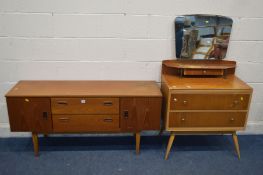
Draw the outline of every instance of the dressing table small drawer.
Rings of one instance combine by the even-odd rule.
[[[249,101],[250,95],[248,94],[172,94],[171,97],[170,106],[170,110],[247,110],[248,108]]]
[[[245,112],[170,112],[169,122],[168,126],[171,127],[244,127],[247,113]]]
[[[54,132],[92,132],[99,131],[97,132],[110,131],[118,131],[120,130],[119,125],[119,115],[53,115],[53,128]]]
[[[55,114],[118,114],[119,112],[119,98],[53,98],[51,99],[52,113]]]
[[[222,69],[184,69],[184,75],[207,75],[218,76],[222,76],[224,73]]]

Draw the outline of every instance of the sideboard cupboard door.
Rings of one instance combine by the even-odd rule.
[[[162,98],[154,98],[156,97],[146,98],[140,97],[134,98],[130,98],[126,97],[128,98],[121,98],[121,130],[125,132],[137,132],[143,130],[158,130],[160,129],[161,107],[161,102]]]
[[[51,117],[50,100],[49,98],[30,98],[22,97],[17,98],[9,97],[11,98],[7,98],[7,102],[9,118],[10,122],[11,131],[29,131],[39,133],[47,133],[52,131],[52,121]]]

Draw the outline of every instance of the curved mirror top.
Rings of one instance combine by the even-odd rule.
[[[176,43],[176,57],[180,59],[196,59],[200,60],[207,59],[224,59],[226,55],[233,22],[233,20],[227,17],[214,15],[185,15],[183,16],[178,16],[175,21]]]

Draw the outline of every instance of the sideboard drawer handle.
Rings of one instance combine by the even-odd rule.
[[[102,121],[107,122],[113,122],[113,119],[111,118],[106,118]]]
[[[69,103],[66,101],[57,101],[57,104],[66,105]]]
[[[69,122],[70,119],[66,117],[63,117],[58,119],[60,120],[58,121],[63,122]]]
[[[230,120],[232,123],[235,119],[234,118],[230,118]]]
[[[104,106],[112,106],[113,104],[113,102],[111,101],[105,101],[103,102]]]
[[[183,103],[185,105],[189,102],[186,100],[184,100]]]
[[[175,101],[173,102],[177,102],[178,101],[177,98],[172,99]]]
[[[181,121],[185,121],[185,118],[181,118]]]

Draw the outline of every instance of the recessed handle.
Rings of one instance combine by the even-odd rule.
[[[111,118],[106,118],[102,121],[107,122],[113,122],[113,119]]]
[[[103,102],[104,106],[112,106],[113,104],[113,102],[111,101],[105,101]]]
[[[68,105],[68,102],[66,101],[57,101],[57,104],[64,105]]]
[[[123,115],[124,119],[128,119],[129,118],[129,114],[128,110],[124,110],[123,113]]]
[[[48,118],[48,112],[43,112],[43,118],[47,120]]]

